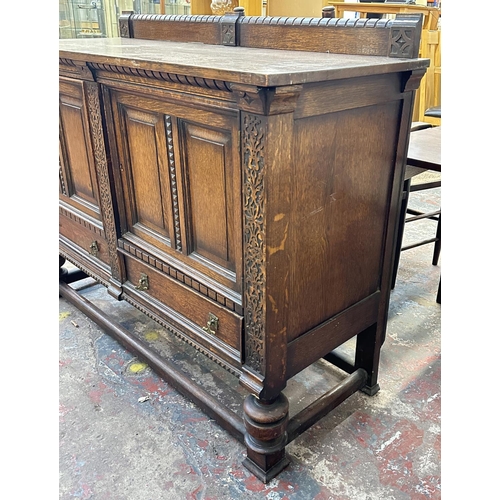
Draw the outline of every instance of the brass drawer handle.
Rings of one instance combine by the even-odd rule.
[[[148,277],[145,273],[141,273],[139,281],[137,286],[134,287],[138,290],[144,291],[149,289],[149,282]]]
[[[89,248],[89,254],[95,257],[97,257],[99,249],[97,241],[92,241]]]
[[[211,313],[209,313],[208,318],[207,324],[206,326],[202,328],[205,332],[215,335],[219,325],[219,321],[218,317]]]

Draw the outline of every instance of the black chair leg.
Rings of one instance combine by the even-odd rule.
[[[434,250],[433,254],[432,263],[433,265],[437,265],[439,260],[441,248],[441,214],[439,214],[437,228],[436,233],[436,237],[437,239],[434,246]]]
[[[402,199],[402,203],[400,215],[398,223],[397,232],[397,236],[394,263],[392,274],[392,280],[391,289],[394,289],[396,281],[400,258],[405,224],[406,214],[409,200],[409,196],[411,181],[411,179],[407,179],[409,180],[404,181]]]

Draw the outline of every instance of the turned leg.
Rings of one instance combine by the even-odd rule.
[[[359,334],[357,336],[356,342],[355,369],[362,368],[366,371],[368,375],[366,385],[360,389],[371,396],[377,393],[380,389],[378,382],[378,371],[380,356],[380,351],[382,343],[377,327],[378,325],[374,324]]]
[[[289,461],[285,453],[285,448],[287,441],[287,432],[289,403],[285,395],[281,394],[273,401],[267,402],[259,399],[253,395],[249,395],[244,401],[245,439],[245,444],[247,448],[247,457],[242,464],[263,482],[267,483],[288,465]]]
[[[441,214],[439,214],[437,227],[436,234],[437,241],[435,242],[434,247],[432,262],[433,265],[437,265],[439,261],[440,254],[441,248]]]

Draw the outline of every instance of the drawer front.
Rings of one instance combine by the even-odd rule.
[[[197,337],[202,337],[210,343],[216,338],[240,352],[243,321],[242,317],[226,309],[215,302],[203,297],[195,291],[179,283],[155,268],[129,257],[125,257],[127,278],[139,293],[152,297],[185,318],[185,323],[181,319],[182,326]],[[217,349],[216,342],[212,346]]]
[[[109,265],[110,263],[108,245],[105,239],[103,229],[80,217],[70,212],[65,215],[66,211],[62,210],[59,217],[59,233],[67,238],[94,257]]]

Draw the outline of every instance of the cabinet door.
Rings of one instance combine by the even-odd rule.
[[[241,187],[239,170],[238,127],[238,116],[235,110],[213,111],[131,94],[120,91],[110,91],[118,148],[126,225],[122,237],[146,250],[151,249],[156,257],[175,258],[181,265],[183,272],[189,271],[186,266],[235,291],[241,291]]]
[[[60,120],[60,198],[70,205],[86,214],[101,220],[99,201],[99,193],[91,138],[88,126],[89,121],[85,98],[83,82],[77,80],[61,79],[60,84],[59,104]]]

